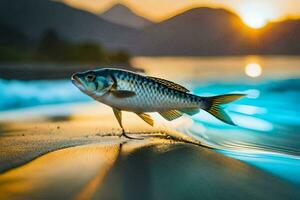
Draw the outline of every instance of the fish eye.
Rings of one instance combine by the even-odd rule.
[[[89,74],[86,76],[86,80],[89,82],[91,82],[95,81],[96,77],[94,74]]]

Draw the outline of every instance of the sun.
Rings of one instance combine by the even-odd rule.
[[[258,77],[262,74],[262,70],[261,66],[257,63],[250,63],[245,66],[245,71],[246,75],[253,78]]]
[[[267,23],[267,19],[263,18],[265,17],[263,16],[258,13],[252,13],[248,14],[245,14],[242,18],[243,22],[248,26],[254,29],[258,29],[264,27]]]
[[[238,12],[241,18],[246,25],[254,29],[258,29],[264,27],[268,22],[273,20],[277,18],[278,17],[278,13],[275,7],[271,5],[265,1],[257,0],[252,0],[250,1],[244,1],[239,4],[238,8]]]

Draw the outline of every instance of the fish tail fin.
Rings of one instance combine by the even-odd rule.
[[[231,125],[235,125],[235,124],[229,116],[223,109],[221,106],[223,105],[221,104],[226,104],[239,99],[246,95],[242,94],[228,94],[226,95],[222,95],[209,97],[205,97],[205,100],[204,100],[206,103],[204,110],[211,114],[218,119],[226,123]]]

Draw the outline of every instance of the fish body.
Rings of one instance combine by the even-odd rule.
[[[222,121],[228,124],[234,125],[234,123],[222,108],[221,105],[238,99],[245,95],[241,94],[231,94],[208,97],[201,97],[190,93],[188,89],[178,84],[164,79],[142,75],[126,70],[107,68],[102,69],[76,73],[71,78],[73,83],[83,92],[96,100],[105,104],[113,108],[114,113],[123,131],[121,111],[127,111],[134,112],[150,125],[153,125],[153,121],[150,116],[145,113],[152,112],[157,112],[170,121],[176,119],[184,114],[193,115],[199,112],[200,109],[203,109]]]
[[[159,112],[182,108],[198,108],[202,101],[201,97],[175,89],[167,86],[148,77],[135,73],[122,70],[109,69],[107,72],[116,82],[116,90],[121,91],[133,91],[135,95],[124,98],[117,97],[112,93],[107,93],[100,97],[96,97],[95,99],[109,106],[118,108],[122,110],[134,112],[138,113],[145,112]]]

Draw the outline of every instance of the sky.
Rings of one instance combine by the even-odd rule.
[[[121,3],[129,7],[137,14],[154,21],[158,22],[191,8],[205,6],[216,8],[224,8],[234,12],[239,15],[246,24],[253,28],[259,28],[264,26],[269,21],[276,21],[288,18],[300,18],[300,0],[60,0],[67,4],[74,7],[90,11],[90,12],[99,13],[103,12],[112,6],[117,3]]]

